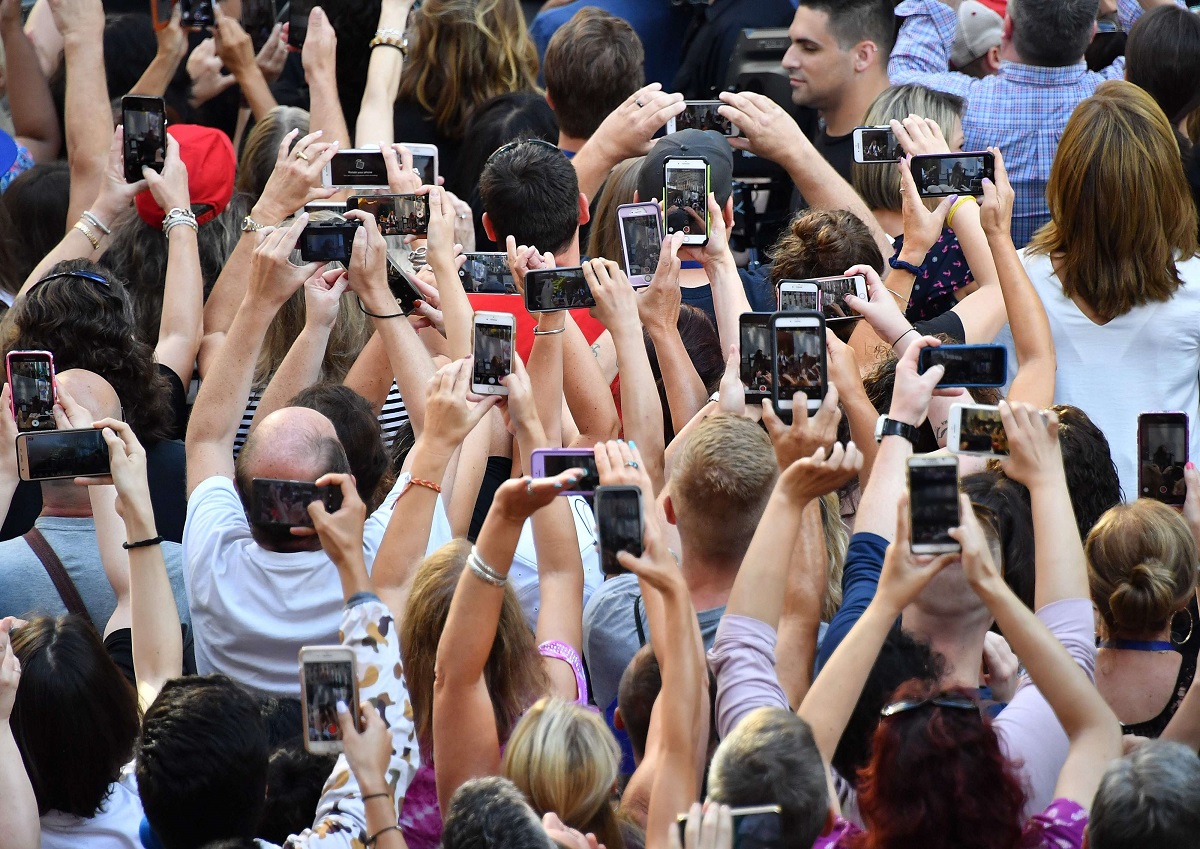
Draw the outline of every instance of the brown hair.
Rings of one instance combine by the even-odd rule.
[[[402,660],[412,705],[414,722],[423,757],[432,760],[432,712],[437,646],[446,623],[451,601],[472,545],[467,540],[459,539],[445,544],[424,560],[415,575],[399,630]],[[506,585],[498,629],[483,673],[492,702],[499,740],[505,742],[522,713],[548,690],[549,684],[530,629],[511,585]]]
[[[520,90],[537,91],[538,56],[536,48],[528,34],[524,15],[518,0],[427,0],[410,16],[412,41],[406,66],[400,80],[397,99],[414,102],[431,114],[438,131],[452,139],[463,139],[470,111],[493,96]]]
[[[624,266],[617,206],[632,203],[642,162],[644,157],[636,157],[619,162],[611,171],[599,195],[587,246],[589,257],[601,257],[615,261]]]
[[[543,70],[547,93],[563,133],[577,139],[589,139],[604,119],[644,84],[644,50],[640,38],[625,20],[593,6],[584,6],[554,33],[543,56]]]
[[[1196,588],[1198,577],[1196,544],[1186,523],[1174,509],[1154,500],[1141,499],[1112,507],[1100,518],[1086,539],[1091,594],[1108,633],[1141,634],[1165,628],[1174,613],[1186,604]]]
[[[771,279],[776,286],[782,280],[841,275],[850,267],[860,264],[868,265],[882,273],[883,258],[867,226],[853,214],[844,210],[810,210],[796,215],[770,251],[772,256]]]
[[[671,484],[671,494],[680,535],[715,558],[741,561],[749,545],[778,475],[778,469],[771,443],[763,429],[750,420],[731,414],[719,414],[708,417],[694,427],[679,451]]]
[[[1046,194],[1052,220],[1032,238],[1030,252],[1062,257],[1056,265],[1065,296],[1080,298],[1105,322],[1147,303],[1168,301],[1182,284],[1175,263],[1195,256],[1198,250],[1194,202],[1188,189],[1174,133],[1163,112],[1146,92],[1125,81],[1106,81],[1097,88],[1095,95],[1081,102],[1066,125],[1052,168]],[[1114,198],[1120,198],[1121,212],[1114,215]]]

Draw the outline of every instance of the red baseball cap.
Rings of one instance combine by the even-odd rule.
[[[1006,13],[1007,0],[979,0],[984,4],[1003,17]]]
[[[168,127],[168,132],[179,144],[180,156],[187,169],[191,204],[198,224],[203,225],[217,216],[226,208],[233,194],[236,171],[236,158],[230,138],[221,131],[200,125],[176,124]],[[159,206],[147,189],[136,196],[135,203],[139,215],[143,221],[152,227],[161,228],[166,214]]]

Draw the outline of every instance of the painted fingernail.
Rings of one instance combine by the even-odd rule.
[[[560,489],[564,486],[561,482],[555,482],[554,486],[556,489]]]
[[[634,441],[630,440],[628,444],[631,449],[636,449],[636,444]]]
[[[1186,463],[1185,468],[1189,470],[1194,470],[1195,468],[1194,464],[1190,461]]]
[[[349,711],[345,702],[339,699],[336,704],[336,708],[339,713],[345,713]]]

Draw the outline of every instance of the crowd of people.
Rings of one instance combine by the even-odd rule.
[[[293,21],[282,2],[272,32],[241,25],[262,2],[221,0],[210,28],[183,29],[180,4],[139,0],[0,0],[7,132],[0,133],[0,335],[5,353],[53,359],[53,391],[37,427],[102,434],[108,463],[69,479],[71,455],[55,453],[50,480],[28,480],[34,433],[23,379],[0,390],[0,849],[316,849],[733,849],[743,840],[774,849],[1189,847],[1200,846],[1200,554],[1200,430],[1139,430],[1141,413],[1200,414],[1200,15],[1175,0],[556,0],[338,0]],[[340,151],[379,149],[390,195],[419,195],[419,235],[395,236],[322,176]],[[776,313],[780,282],[858,275],[867,292],[834,285],[845,327],[819,334],[815,314],[779,338],[763,317],[741,351],[743,315]],[[786,26],[789,99],[728,86],[742,30]],[[946,388],[921,354],[942,344],[1003,344],[1010,373],[1001,388]],[[637,545],[604,553],[583,467],[535,477],[545,448],[593,456],[601,485],[637,493],[606,519]],[[621,205],[659,203],[668,217],[637,289],[623,271]],[[769,174],[788,211],[758,263],[746,173]],[[168,126],[147,152],[125,143],[121,97],[162,98]],[[908,480],[912,461],[956,469],[956,497],[932,510]],[[965,159],[931,176],[951,196],[922,201],[914,155],[986,154],[987,174]],[[305,229],[346,223],[348,262],[304,261]],[[476,352],[475,311],[513,314],[515,340],[496,330]],[[914,535],[950,508],[942,554],[914,554]],[[960,404],[996,405],[949,447],[948,424]],[[664,172],[678,159],[704,161],[667,196]],[[542,279],[561,309],[526,310]],[[854,128],[872,127],[867,160],[854,161]],[[683,117],[686,100],[716,101],[699,123]],[[306,679],[300,650],[330,651]],[[1171,485],[1140,489],[1146,464]],[[505,393],[474,395],[478,373]]]

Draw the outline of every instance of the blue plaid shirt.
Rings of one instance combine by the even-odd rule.
[[[1098,85],[1106,79],[1121,79],[1124,74],[1124,56],[1099,73],[1089,71],[1084,61],[1065,67],[1049,67],[1003,62],[998,74],[980,79],[947,70],[957,22],[956,12],[939,0],[905,0],[896,8],[896,15],[905,18],[888,66],[892,84],[917,84],[957,95],[968,101],[963,126],[966,150],[981,150],[989,146],[999,147],[1016,194],[1011,232],[1017,248],[1023,247],[1050,218],[1045,193],[1056,149],[1067,122],[1077,105],[1095,92]],[[1138,0],[1119,0],[1120,21],[1127,31],[1143,11]]]

